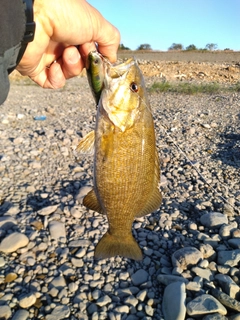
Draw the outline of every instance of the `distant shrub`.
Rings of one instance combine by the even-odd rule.
[[[205,47],[206,49],[212,51],[217,49],[218,45],[213,43],[208,43]]]
[[[194,44],[190,44],[192,45],[187,46],[186,49],[188,51],[197,50],[197,48]]]
[[[184,46],[182,44],[178,43],[173,43],[168,49],[169,51],[174,50],[183,50],[184,48]]]
[[[139,47],[135,50],[152,50],[151,46],[149,45],[151,44],[143,44],[139,45]]]
[[[125,46],[123,45],[125,44],[120,44],[118,49],[121,50],[129,50],[131,49]]]

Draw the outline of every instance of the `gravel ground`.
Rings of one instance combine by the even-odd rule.
[[[240,63],[240,52],[238,51],[232,52],[234,51],[202,51],[204,52],[198,51],[168,51],[164,52],[158,51],[149,51],[144,50],[140,51],[119,51],[118,56],[121,58],[129,58],[134,55],[138,59],[148,60],[171,61],[184,61],[186,62],[191,61],[198,62],[219,63]]]
[[[80,202],[92,183],[92,157],[77,159],[74,150],[80,138],[94,128],[96,110],[86,77],[69,80],[64,89],[54,91],[42,89],[34,85],[24,85],[20,82],[13,83],[8,99],[0,108],[0,252],[0,313],[3,319],[114,319],[191,319],[196,316],[206,320],[208,314],[214,314],[216,319],[240,319],[239,299],[240,285],[239,275],[240,247],[239,217],[240,209],[240,93],[190,96],[175,94],[153,94],[149,96],[155,120],[157,141],[161,162],[163,202],[159,210],[134,222],[133,232],[144,253],[144,261],[136,262],[120,257],[97,261],[93,260],[94,248],[107,229],[107,221],[105,217],[82,206]],[[205,299],[216,300],[208,305],[207,312],[203,308]],[[154,79],[146,78],[148,87]],[[40,116],[46,116],[46,120],[35,120]],[[223,291],[224,299],[217,297]]]

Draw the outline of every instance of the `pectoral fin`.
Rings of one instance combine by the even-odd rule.
[[[87,208],[92,210],[103,214],[104,212],[96,196],[94,189],[93,189],[84,197],[83,201],[83,205],[87,207]]]
[[[141,217],[150,213],[158,209],[162,201],[162,197],[161,193],[159,189],[160,177],[160,167],[158,154],[156,149],[155,158],[155,168],[152,193],[149,197],[149,198],[144,207],[136,216],[137,217]]]
[[[95,134],[95,131],[90,131],[79,143],[76,149],[80,154],[87,154],[89,155],[94,153]]]

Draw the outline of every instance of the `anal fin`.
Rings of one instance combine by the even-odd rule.
[[[83,205],[87,207],[87,208],[100,213],[103,214],[104,214],[104,211],[98,200],[95,192],[93,188],[84,198],[83,201]]]

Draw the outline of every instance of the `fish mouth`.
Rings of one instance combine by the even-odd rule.
[[[124,81],[126,78],[132,66],[133,66],[136,64],[136,60],[133,58],[131,58],[126,61],[122,63],[118,64],[108,64],[106,68],[105,67],[104,86],[107,90],[109,90],[113,83],[118,83],[119,80]]]
[[[126,61],[122,63],[118,64],[108,65],[106,72],[106,75],[111,78],[114,79],[114,78],[118,78],[122,76],[127,73],[134,64],[136,64],[136,60],[133,58],[131,58]]]

